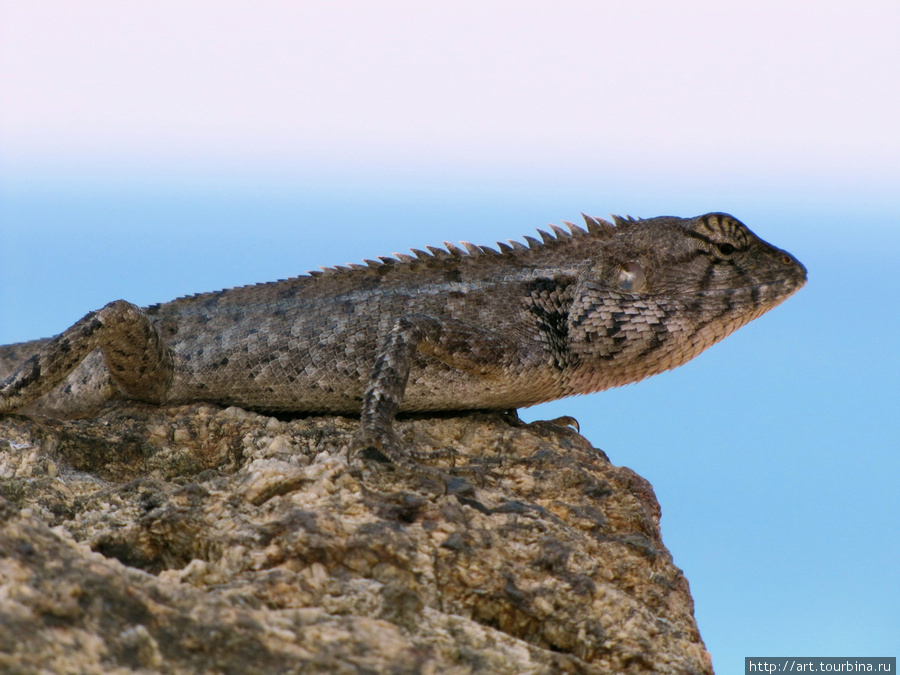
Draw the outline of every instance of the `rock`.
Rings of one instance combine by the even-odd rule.
[[[445,478],[394,466],[375,457],[347,459],[345,447],[358,422],[334,416],[281,421],[239,409],[202,405],[163,407],[122,404],[91,420],[62,421],[10,415],[0,421],[0,671],[12,673],[381,673],[712,673],[711,662],[696,627],[688,583],[661,542],[660,510],[650,484],[627,468],[614,466],[573,429],[546,421],[527,425],[510,416],[489,414],[413,419],[397,423],[402,437],[419,451],[440,451],[423,463],[446,470]]]

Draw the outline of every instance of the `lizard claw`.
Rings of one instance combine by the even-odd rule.
[[[580,425],[578,421],[574,417],[570,416],[563,416],[546,421],[552,424],[559,426],[564,426],[569,427],[580,433]]]
[[[348,460],[354,455],[360,454],[364,457],[382,461],[386,460],[398,465],[406,465],[413,463],[409,457],[410,453],[405,452],[404,445],[397,434],[392,429],[382,430],[377,433],[361,427],[354,435],[348,447]]]

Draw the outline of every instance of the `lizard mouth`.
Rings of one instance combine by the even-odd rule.
[[[777,277],[733,287],[708,289],[699,291],[699,295],[703,296],[714,295],[726,295],[738,292],[764,292],[772,290],[782,290],[787,289],[792,293],[803,287],[807,282],[807,270],[800,264],[786,254],[786,258],[790,260],[798,269],[799,274]]]

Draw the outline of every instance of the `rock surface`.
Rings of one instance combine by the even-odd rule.
[[[454,447],[456,456],[426,460],[431,467],[474,467],[474,472],[441,480],[387,464],[376,457],[348,459],[342,450],[358,423],[345,418],[323,417],[284,421],[236,409],[202,405],[165,408],[123,404],[92,420],[62,421],[14,416],[0,417],[0,672],[13,673],[711,673],[713,668],[695,624],[689,585],[660,540],[659,507],[649,484],[627,468],[617,467],[573,430],[547,421],[526,425],[509,416],[490,414],[408,420],[397,425],[408,444],[425,451]]]

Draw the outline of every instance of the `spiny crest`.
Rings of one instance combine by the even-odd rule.
[[[611,223],[603,219],[594,218],[582,213],[582,216],[585,221],[587,227],[588,233],[596,237],[605,238],[611,237],[615,231],[615,226]],[[622,219],[618,216],[613,216],[616,225],[622,224]]]
[[[562,221],[567,229],[554,224],[548,225],[552,233],[540,229],[536,230],[541,239],[526,235],[521,238],[527,243],[511,239],[504,242],[495,242],[496,249],[488,246],[477,245],[464,241],[460,242],[462,248],[448,241],[442,241],[443,247],[426,246],[427,251],[411,248],[412,255],[405,253],[394,253],[390,256],[379,256],[377,260],[365,259],[364,264],[354,263],[325,267],[307,272],[309,276],[317,277],[358,273],[361,270],[372,273],[389,266],[404,264],[426,264],[432,261],[454,258],[473,258],[487,256],[519,256],[531,251],[563,244],[576,238],[587,237],[604,240],[613,236],[617,227],[626,227],[637,221],[632,218],[613,217],[614,224],[602,219],[582,214],[587,230],[569,221]]]

